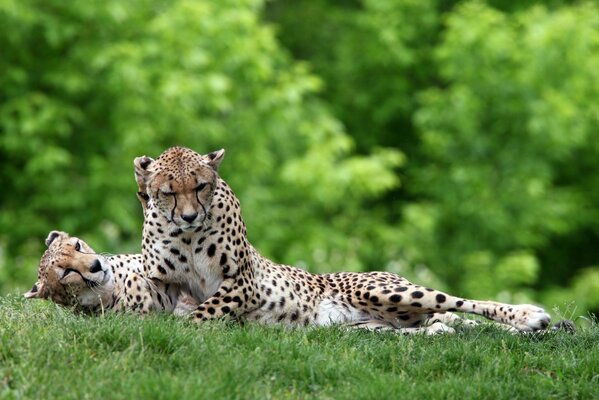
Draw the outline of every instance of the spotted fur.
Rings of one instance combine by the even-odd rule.
[[[295,267],[277,264],[263,257],[248,241],[238,199],[217,172],[224,155],[224,149],[203,156],[184,147],[174,147],[164,151],[156,161],[146,156],[135,158],[135,173],[140,192],[145,201],[142,252],[145,273],[150,277],[188,292],[201,304],[193,313],[195,320],[202,321],[224,317],[267,323],[280,323],[290,326],[341,324],[374,329],[391,328],[406,333],[421,332],[432,333],[452,331],[446,323],[463,321],[451,312],[478,314],[521,331],[545,330],[551,319],[542,308],[527,304],[515,305],[465,299],[412,283],[402,277],[386,272],[314,274]]]
[[[181,296],[173,295],[168,285],[161,282],[155,282],[145,276],[141,254],[114,255],[108,256],[97,254],[89,245],[79,238],[69,236],[66,232],[52,231],[46,239],[47,249],[41,258],[38,270],[38,279],[29,292],[25,293],[25,297],[49,299],[59,304],[87,313],[99,313],[110,310],[121,311],[132,311],[143,314],[155,311],[173,312],[177,306],[176,312],[181,314],[192,310],[195,303],[190,304],[189,299],[183,293]]]

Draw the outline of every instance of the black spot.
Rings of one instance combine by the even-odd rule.
[[[170,232],[169,236],[172,237],[176,237],[180,235],[180,234],[184,232],[180,229],[175,230],[177,231]]]
[[[213,256],[214,256],[216,251],[216,247],[215,244],[211,244],[208,249],[207,252],[208,256],[212,257]]]
[[[378,297],[376,296],[371,296],[370,299],[370,301],[374,303],[378,303]]]
[[[174,265],[170,260],[166,259],[164,260],[166,265],[166,266],[172,270],[175,270],[175,266]]]
[[[405,286],[399,286],[401,287],[397,287],[393,290],[396,292],[403,292],[409,289]]]
[[[216,310],[214,308],[210,307],[207,310],[208,313],[212,315],[215,314]]]
[[[171,253],[175,255],[179,255],[180,253],[180,251],[179,250],[175,248],[171,248],[170,251]]]
[[[418,302],[414,302],[410,304],[412,305],[410,306],[417,307],[422,307],[422,304]]]
[[[391,301],[395,303],[401,302],[402,298],[402,296],[397,294],[390,296],[390,301]]]
[[[460,300],[461,301],[457,301],[456,304],[457,307],[461,307],[464,303],[464,302]]]
[[[411,295],[412,298],[416,298],[418,299],[423,297],[424,295],[424,293],[420,291],[414,291],[416,292],[412,292]]]
[[[220,260],[220,264],[221,266],[225,264],[226,264],[227,260],[227,256],[224,252],[223,254],[222,252]]]
[[[162,274],[166,274],[167,273],[165,269],[161,266],[159,266],[157,267],[158,271]]]
[[[229,314],[231,311],[230,307],[226,306],[223,306],[222,309],[221,309],[224,314]]]
[[[436,301],[439,303],[444,303],[446,300],[446,296],[442,294],[437,294],[436,297]]]

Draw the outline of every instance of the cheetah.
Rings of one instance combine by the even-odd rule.
[[[99,314],[109,310],[120,311],[133,311],[143,315],[153,311],[175,312],[177,315],[191,312],[196,304],[189,297],[182,294],[180,298],[169,295],[169,286],[160,282],[154,282],[143,275],[142,254],[114,255],[110,256],[98,254],[83,240],[60,231],[51,231],[45,242],[48,248],[41,258],[38,270],[38,280],[29,291],[23,295],[27,298],[49,299],[58,304],[71,307],[76,311],[92,314]]]
[[[283,324],[291,327],[338,324],[367,329],[393,329],[405,334],[420,333],[430,334],[454,331],[449,324],[464,321],[453,312],[477,314],[520,331],[529,332],[546,330],[551,318],[541,307],[525,304],[515,305],[465,299],[412,283],[400,276],[386,272],[378,272],[313,274],[299,268],[275,263],[262,256],[248,241],[246,227],[241,214],[240,203],[229,186],[218,174],[218,168],[225,155],[222,149],[203,156],[186,147],[172,147],[163,152],[156,160],[146,156],[137,157],[134,162],[139,197],[145,200],[142,246],[144,272],[149,277],[187,292],[200,304],[190,315],[198,322],[221,318]]]

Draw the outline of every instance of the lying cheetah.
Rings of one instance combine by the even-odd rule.
[[[195,308],[193,303],[188,296],[181,295],[181,301],[175,303],[177,297],[169,295],[169,286],[160,282],[154,282],[144,276],[141,254],[105,256],[97,253],[84,241],[76,237],[71,237],[65,232],[51,231],[45,242],[48,247],[41,259],[38,271],[38,280],[28,292],[23,295],[27,298],[38,298],[49,299],[59,304],[72,307],[76,310],[88,313],[101,313],[107,310],[121,311],[126,310],[146,314],[152,311],[174,311],[178,314],[188,313]]]
[[[144,156],[134,159],[135,174],[140,196],[146,201],[142,242],[144,271],[150,277],[188,292],[201,304],[192,314],[198,322],[226,316],[242,320],[284,324],[291,326],[342,324],[373,329],[386,328],[397,329],[406,334],[418,332],[433,333],[453,330],[446,323],[461,320],[452,311],[477,314],[522,331],[538,331],[548,327],[551,317],[541,308],[528,304],[515,305],[465,299],[414,284],[402,277],[387,272],[312,274],[296,267],[277,264],[261,256],[246,238],[246,227],[240,213],[240,203],[225,181],[219,177],[217,170],[224,156],[224,149],[203,156],[184,147],[173,147],[163,152],[157,160]]]

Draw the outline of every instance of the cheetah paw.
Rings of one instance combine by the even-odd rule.
[[[430,336],[430,335],[445,334],[451,334],[456,333],[454,329],[440,322],[436,322],[431,325],[427,327],[425,333]]]
[[[532,305],[525,304],[521,305],[513,306],[513,319],[507,323],[520,331],[528,332],[544,330],[550,325],[551,317],[542,308]]]
[[[177,316],[189,316],[198,306],[198,302],[189,295],[183,294],[178,299],[174,309],[173,314]]]

